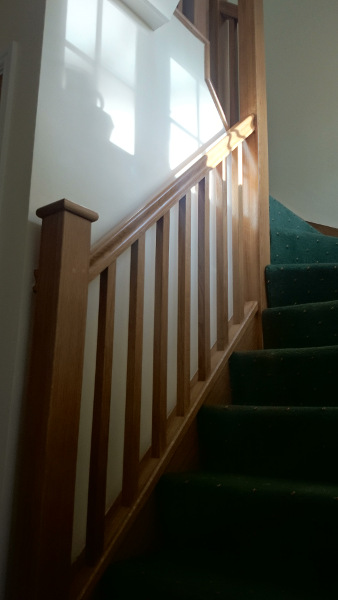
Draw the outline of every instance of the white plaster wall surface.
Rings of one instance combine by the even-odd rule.
[[[63,197],[98,211],[100,219],[93,227],[93,239],[97,239],[108,229],[149,199],[168,181],[175,167],[222,129],[222,124],[204,81],[204,45],[187,31],[175,17],[167,24],[155,31],[151,30],[139,20],[122,4],[116,0],[63,0],[57,3],[49,0],[47,5],[31,193],[31,219],[37,207]]]
[[[315,222],[338,227],[338,173],[337,164],[338,132],[337,105],[338,87],[338,39],[337,35],[338,3],[331,0],[323,0],[319,3],[314,0],[264,0],[269,148],[270,174],[270,193],[284,204],[306,219]]]
[[[25,246],[29,230],[27,221],[35,123],[42,41],[44,10],[44,0],[29,2],[22,0],[0,0],[0,55],[8,50],[15,41],[16,46],[11,103],[11,120],[6,123],[8,138],[5,158],[7,163],[1,167],[0,228],[0,269],[1,275],[0,298],[0,330],[1,350],[0,373],[0,573],[0,599],[5,596],[6,570],[12,512],[14,504],[14,483],[17,447],[20,438],[19,433],[21,404],[27,348],[27,330],[29,326],[29,311],[32,292],[32,271],[28,268]]]

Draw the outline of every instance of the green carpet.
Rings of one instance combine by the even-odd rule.
[[[99,598],[106,600],[142,599],[147,600],[212,600],[330,600],[338,597],[338,476],[337,470],[338,446],[338,389],[336,378],[338,359],[338,240],[319,233],[271,197],[270,202],[271,264],[266,269],[268,308],[262,315],[264,350],[233,353],[229,363],[233,405],[226,407],[203,407],[198,416],[198,429],[201,463],[200,471],[165,474],[157,488],[158,508],[164,547],[152,555],[113,564],[106,573],[99,587]]]

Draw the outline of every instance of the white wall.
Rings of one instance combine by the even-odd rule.
[[[330,0],[264,0],[269,144],[270,178],[270,193],[279,200],[307,220],[332,226],[338,227],[338,180],[337,157],[338,122],[337,111],[338,83],[338,38],[337,34],[338,12],[338,3]]]
[[[5,572],[13,501],[13,492],[16,452],[19,436],[19,422],[26,351],[27,328],[28,324],[27,311],[32,293],[32,272],[25,271],[25,246],[28,229],[28,213],[31,169],[42,40],[44,8],[44,0],[29,2],[25,0],[1,0],[0,37],[0,57],[16,44],[13,65],[13,86],[9,110],[6,115],[7,144],[1,148],[0,223],[0,269],[1,275],[0,298],[0,331],[1,349],[0,372],[0,572],[0,598],[4,597]]]
[[[204,45],[175,18],[154,32],[117,0],[62,0],[58,3],[48,0],[47,6],[35,144],[30,208],[32,221],[37,207],[63,197],[96,210],[101,217],[93,227],[93,239],[98,237],[162,188],[178,164],[222,129],[222,124],[204,81]]]

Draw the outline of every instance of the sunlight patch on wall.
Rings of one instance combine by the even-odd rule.
[[[137,41],[137,27],[119,7],[108,0],[68,0],[66,32],[65,63],[66,71],[71,69],[73,78],[76,70],[78,82],[83,74],[82,81],[86,81],[86,89],[81,91],[90,99],[92,109],[89,120],[93,117],[94,121],[88,124],[89,129],[98,125],[98,133],[113,144],[133,155],[135,150],[135,81]],[[79,99],[79,112],[83,105],[83,95]],[[69,83],[65,77],[65,92]]]
[[[201,146],[213,138],[220,130],[220,118],[216,109],[210,111],[210,94],[207,86],[185,69],[171,57],[170,62],[170,129],[169,152],[169,163],[172,170],[185,160],[187,156],[192,155]]]
[[[199,145],[198,116],[198,88],[197,83],[193,76],[171,58],[170,61],[170,121],[169,162],[172,169],[178,166],[184,159],[195,151]]]
[[[94,59],[96,44],[96,32],[98,5],[98,0],[68,0],[67,10],[66,33],[66,39],[80,51],[89,57]]]
[[[169,154],[169,158],[170,168],[173,169],[179,165],[185,160],[187,156],[192,155],[198,148],[198,144],[196,140],[190,135],[177,125],[173,123],[170,126],[170,135]]]

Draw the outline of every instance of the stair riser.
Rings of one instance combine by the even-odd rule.
[[[233,403],[242,405],[289,406],[338,406],[337,381],[336,375],[338,362],[338,346],[332,347],[297,349],[267,350],[233,354],[229,363]]]
[[[263,311],[262,320],[264,344],[264,348],[296,348],[321,346],[325,346],[338,344],[338,302],[331,302],[305,304],[297,306],[287,307],[270,308]]]
[[[290,408],[244,407],[230,406],[228,407],[203,407],[198,417],[198,426],[200,445],[200,451],[204,469],[217,472],[265,476],[289,479],[297,477],[311,481],[338,483],[338,474],[336,468],[336,458],[338,454],[338,408],[322,408]]]
[[[268,560],[272,551],[276,554],[293,553],[305,556],[316,554],[319,548],[338,556],[338,486],[318,486],[272,480],[260,480],[253,478],[238,478],[227,476],[214,476],[190,473],[182,475],[166,476],[163,480],[158,491],[162,515],[168,539],[174,544],[190,544],[225,552],[227,548],[240,553],[247,560]]]
[[[274,307],[289,306],[317,302],[335,301],[338,300],[338,263],[333,264],[303,265],[269,265],[265,271],[268,307]]]

